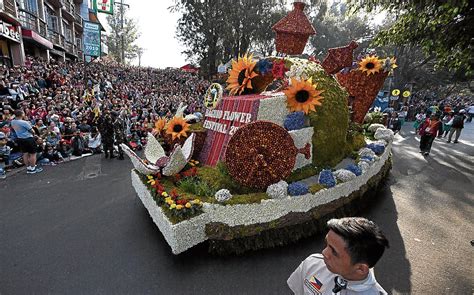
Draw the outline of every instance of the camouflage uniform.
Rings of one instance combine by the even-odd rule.
[[[115,138],[115,142],[118,146],[119,154],[119,159],[122,160],[124,159],[123,151],[120,145],[121,144],[126,142],[125,128],[126,128],[124,120],[119,116],[115,120],[113,125],[114,129]]]

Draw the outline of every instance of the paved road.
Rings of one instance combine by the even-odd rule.
[[[129,174],[131,165],[128,161],[106,160],[95,156],[53,167],[46,167],[45,172],[38,175],[15,175],[0,183],[0,294],[280,294],[290,294],[285,282],[289,274],[310,253],[320,251],[323,247],[322,237],[315,237],[287,247],[260,251],[232,257],[214,257],[207,254],[205,248],[199,247],[179,256],[173,256],[168,246],[132,190]],[[394,143],[394,167],[386,186],[367,211],[360,214],[378,222],[389,237],[392,245],[376,268],[377,278],[390,294],[473,294],[473,248],[469,241],[474,239],[473,217],[474,147],[474,122],[463,131],[461,142],[455,145],[436,140],[432,154],[428,159],[420,155],[417,148],[418,141],[410,131],[410,126],[406,125]]]

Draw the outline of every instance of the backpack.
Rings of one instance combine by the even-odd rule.
[[[453,119],[452,127],[455,128],[462,128],[463,126],[464,116],[458,115]]]

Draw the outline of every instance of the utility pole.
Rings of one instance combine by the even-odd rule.
[[[125,57],[124,40],[124,27],[123,29],[124,23],[124,6],[129,7],[127,8],[131,7],[127,4],[123,3],[123,0],[120,0],[120,2],[116,2],[113,4],[120,5],[121,17],[121,63],[124,64],[125,62]]]
[[[137,51],[138,59],[138,65],[140,68],[141,64],[141,59],[143,52],[144,54],[144,49],[141,47],[139,47]]]

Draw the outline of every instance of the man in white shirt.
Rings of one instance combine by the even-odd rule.
[[[314,254],[305,259],[291,275],[287,281],[288,285],[293,292],[298,295],[308,294],[315,295],[337,294],[346,295],[359,294],[370,295],[387,294],[383,288],[378,284],[373,273],[373,267],[383,254],[384,250],[389,247],[388,241],[375,223],[364,218],[356,217],[337,219],[331,219],[328,223],[329,232],[326,236],[326,247],[321,254]]]

